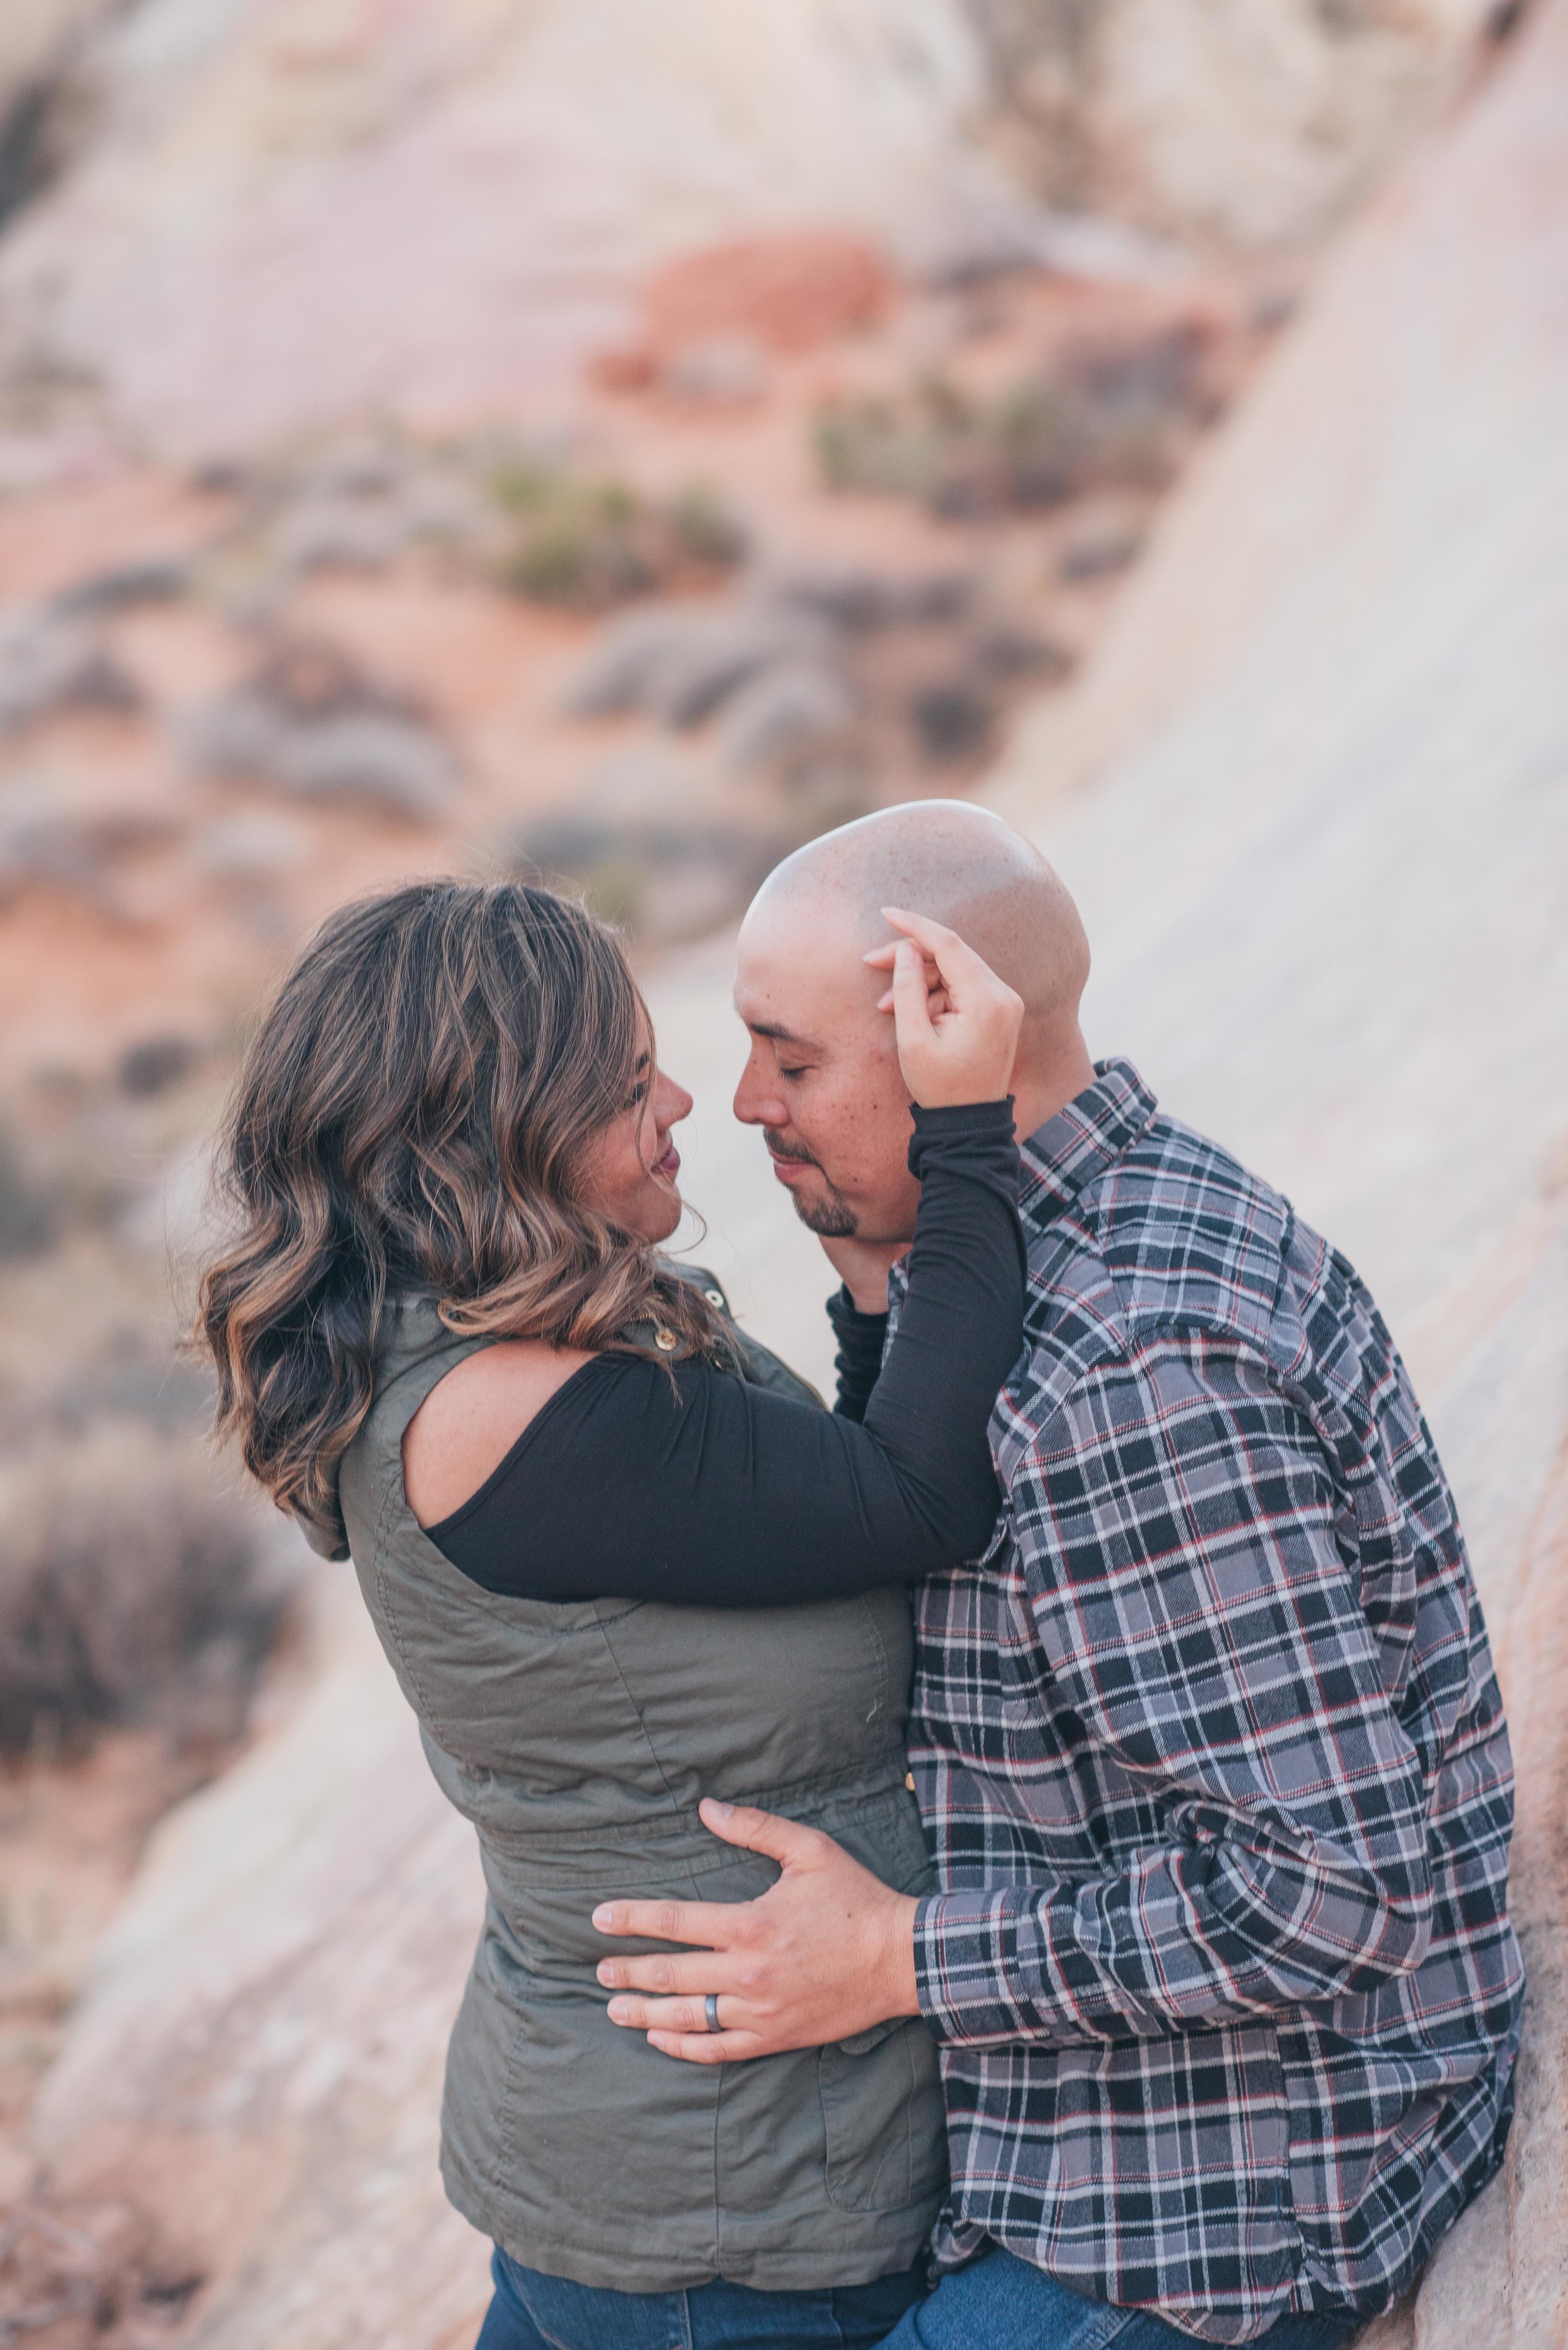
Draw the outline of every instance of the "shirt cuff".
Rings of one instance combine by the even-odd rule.
[[[885,1347],[888,1315],[865,1314],[857,1309],[846,1287],[843,1287],[827,1302],[827,1313],[836,1339],[836,1369],[837,1377],[836,1411],[841,1417],[862,1422],[871,1395],[879,1378]]]
[[[919,2011],[937,2041],[951,2045],[980,2045],[1012,2042],[1040,2035],[1036,2000],[1024,2011],[1009,1992],[1009,1975],[1016,1957],[1017,1918],[1009,1890],[972,1889],[927,1897],[919,1904],[913,1935]]]
[[[879,1350],[886,1330],[888,1313],[886,1309],[878,1313],[865,1312],[856,1305],[846,1284],[842,1284],[826,1301],[826,1313],[836,1334],[841,1340],[861,1342],[868,1348],[874,1342]]]
[[[910,1171],[919,1177],[922,1159],[939,1149],[961,1160],[974,1151],[983,1162],[1001,1148],[1011,1153],[1014,1148],[1014,1099],[1010,1096],[992,1102],[925,1107],[911,1103],[912,1131],[907,1154]]]

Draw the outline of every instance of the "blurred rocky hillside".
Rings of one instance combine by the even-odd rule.
[[[1311,241],[1363,192],[1486,22],[1506,23],[1494,0],[847,0],[815,8],[747,0],[11,0],[0,47],[0,341],[9,404],[52,400],[188,453],[217,454],[372,407],[427,423],[567,395],[583,357],[625,330],[641,277],[670,256],[723,235],[822,223],[866,237],[918,276],[952,279],[1026,261],[1125,273],[1172,265],[1171,244],[1258,247]]]
[[[1503,1638],[1528,1764],[1531,1959],[1552,1998],[1554,1453],[1566,1416],[1553,1288],[1562,1151],[1561,573],[1564,98],[1563,10],[1454,0],[6,0],[0,11],[0,2335],[60,2350],[358,2345],[461,2350],[483,2289],[477,2249],[441,2201],[432,2162],[440,2063],[478,1898],[471,1839],[433,1794],[405,1714],[350,1601],[202,1452],[205,1383],[177,1347],[213,1122],[256,1000],[312,921],[351,891],[419,870],[549,873],[629,927],[671,1062],[700,1097],[689,1166],[714,1259],[772,1340],[811,1369],[824,1277],[726,1109],[732,1059],[723,928],[772,859],[819,827],[896,796],[986,788],[1042,834],[1085,896],[1100,947],[1099,1045],[1141,1051],[1162,1090],[1251,1155],[1363,1258],[1435,1399]],[[1422,2309],[1421,2350],[1481,2337],[1475,2297],[1523,2311],[1508,2342],[1556,2341],[1557,2288],[1536,2253],[1554,2184],[1559,2052],[1539,2028],[1514,2177]],[[1409,146],[1419,151],[1359,229],[1341,226]],[[208,1781],[167,1823],[104,1940],[159,1814]]]

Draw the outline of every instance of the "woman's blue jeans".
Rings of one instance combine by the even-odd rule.
[[[925,2258],[911,2270],[864,2285],[809,2291],[763,2292],[718,2280],[686,2291],[640,2294],[588,2287],[523,2268],[497,2247],[492,2263],[495,2292],[475,2350],[872,2350],[891,2333],[905,2312],[925,2291]]]
[[[719,2281],[683,2292],[642,2295],[590,2288],[525,2269],[497,2249],[492,2264],[496,2291],[475,2350],[1192,2350],[1191,2339],[1153,2315],[1087,2301],[1013,2255],[999,2251],[943,2279],[934,2293],[925,2296],[922,2262],[914,2270],[854,2288],[766,2293]],[[1284,2317],[1257,2341],[1261,2350],[1338,2350],[1355,2328],[1352,2317],[1324,2314]]]

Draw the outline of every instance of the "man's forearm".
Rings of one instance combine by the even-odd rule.
[[[1430,1935],[1430,1886],[1426,1877],[1394,1892],[1365,1866],[1308,1866],[1243,1847],[1152,1847],[1137,1868],[1085,1882],[973,1889],[927,1898],[919,1903],[913,1937],[920,2011],[938,2037],[953,2044],[983,2045],[1022,2041],[1064,2045],[1130,2037],[1160,2037],[1198,2025],[1239,2022],[1374,1987],[1420,1964]]]
[[[1267,2014],[1374,1986],[1421,1964],[1430,1932],[1430,1880],[1419,1867],[1385,1877],[1327,1844],[1315,1846],[1315,1864],[1276,1847],[1219,1840],[1154,1848],[1135,1865],[1098,1879],[961,1891],[920,1898],[887,1887],[820,1831],[744,1808],[704,1802],[701,1814],[713,1833],[778,1861],[781,1877],[753,1903],[607,1902],[594,1913],[594,1925],[607,1936],[639,1935],[689,1947],[668,1954],[607,1958],[598,1969],[613,2022],[647,2032],[655,2047],[694,2062],[719,2063],[853,2038],[882,2022],[919,2014],[940,2040],[969,2047],[1023,2041],[1058,2046],[1172,2033]]]

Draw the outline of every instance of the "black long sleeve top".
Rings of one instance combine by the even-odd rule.
[[[920,1578],[977,1555],[986,1544],[1000,1501],[985,1430],[993,1400],[1022,1348],[1024,1265],[1011,1101],[916,1111],[909,1163],[922,1184],[905,1301],[885,1367],[880,1364],[886,1317],[857,1314],[843,1292],[830,1308],[839,1346],[839,1409],[831,1414],[694,1358],[670,1367],[631,1352],[601,1352],[570,1377],[533,1419],[494,1471],[462,1506],[427,1531],[451,1563],[490,1591],[550,1601],[619,1596],[680,1604],[750,1607],[804,1603]]]

